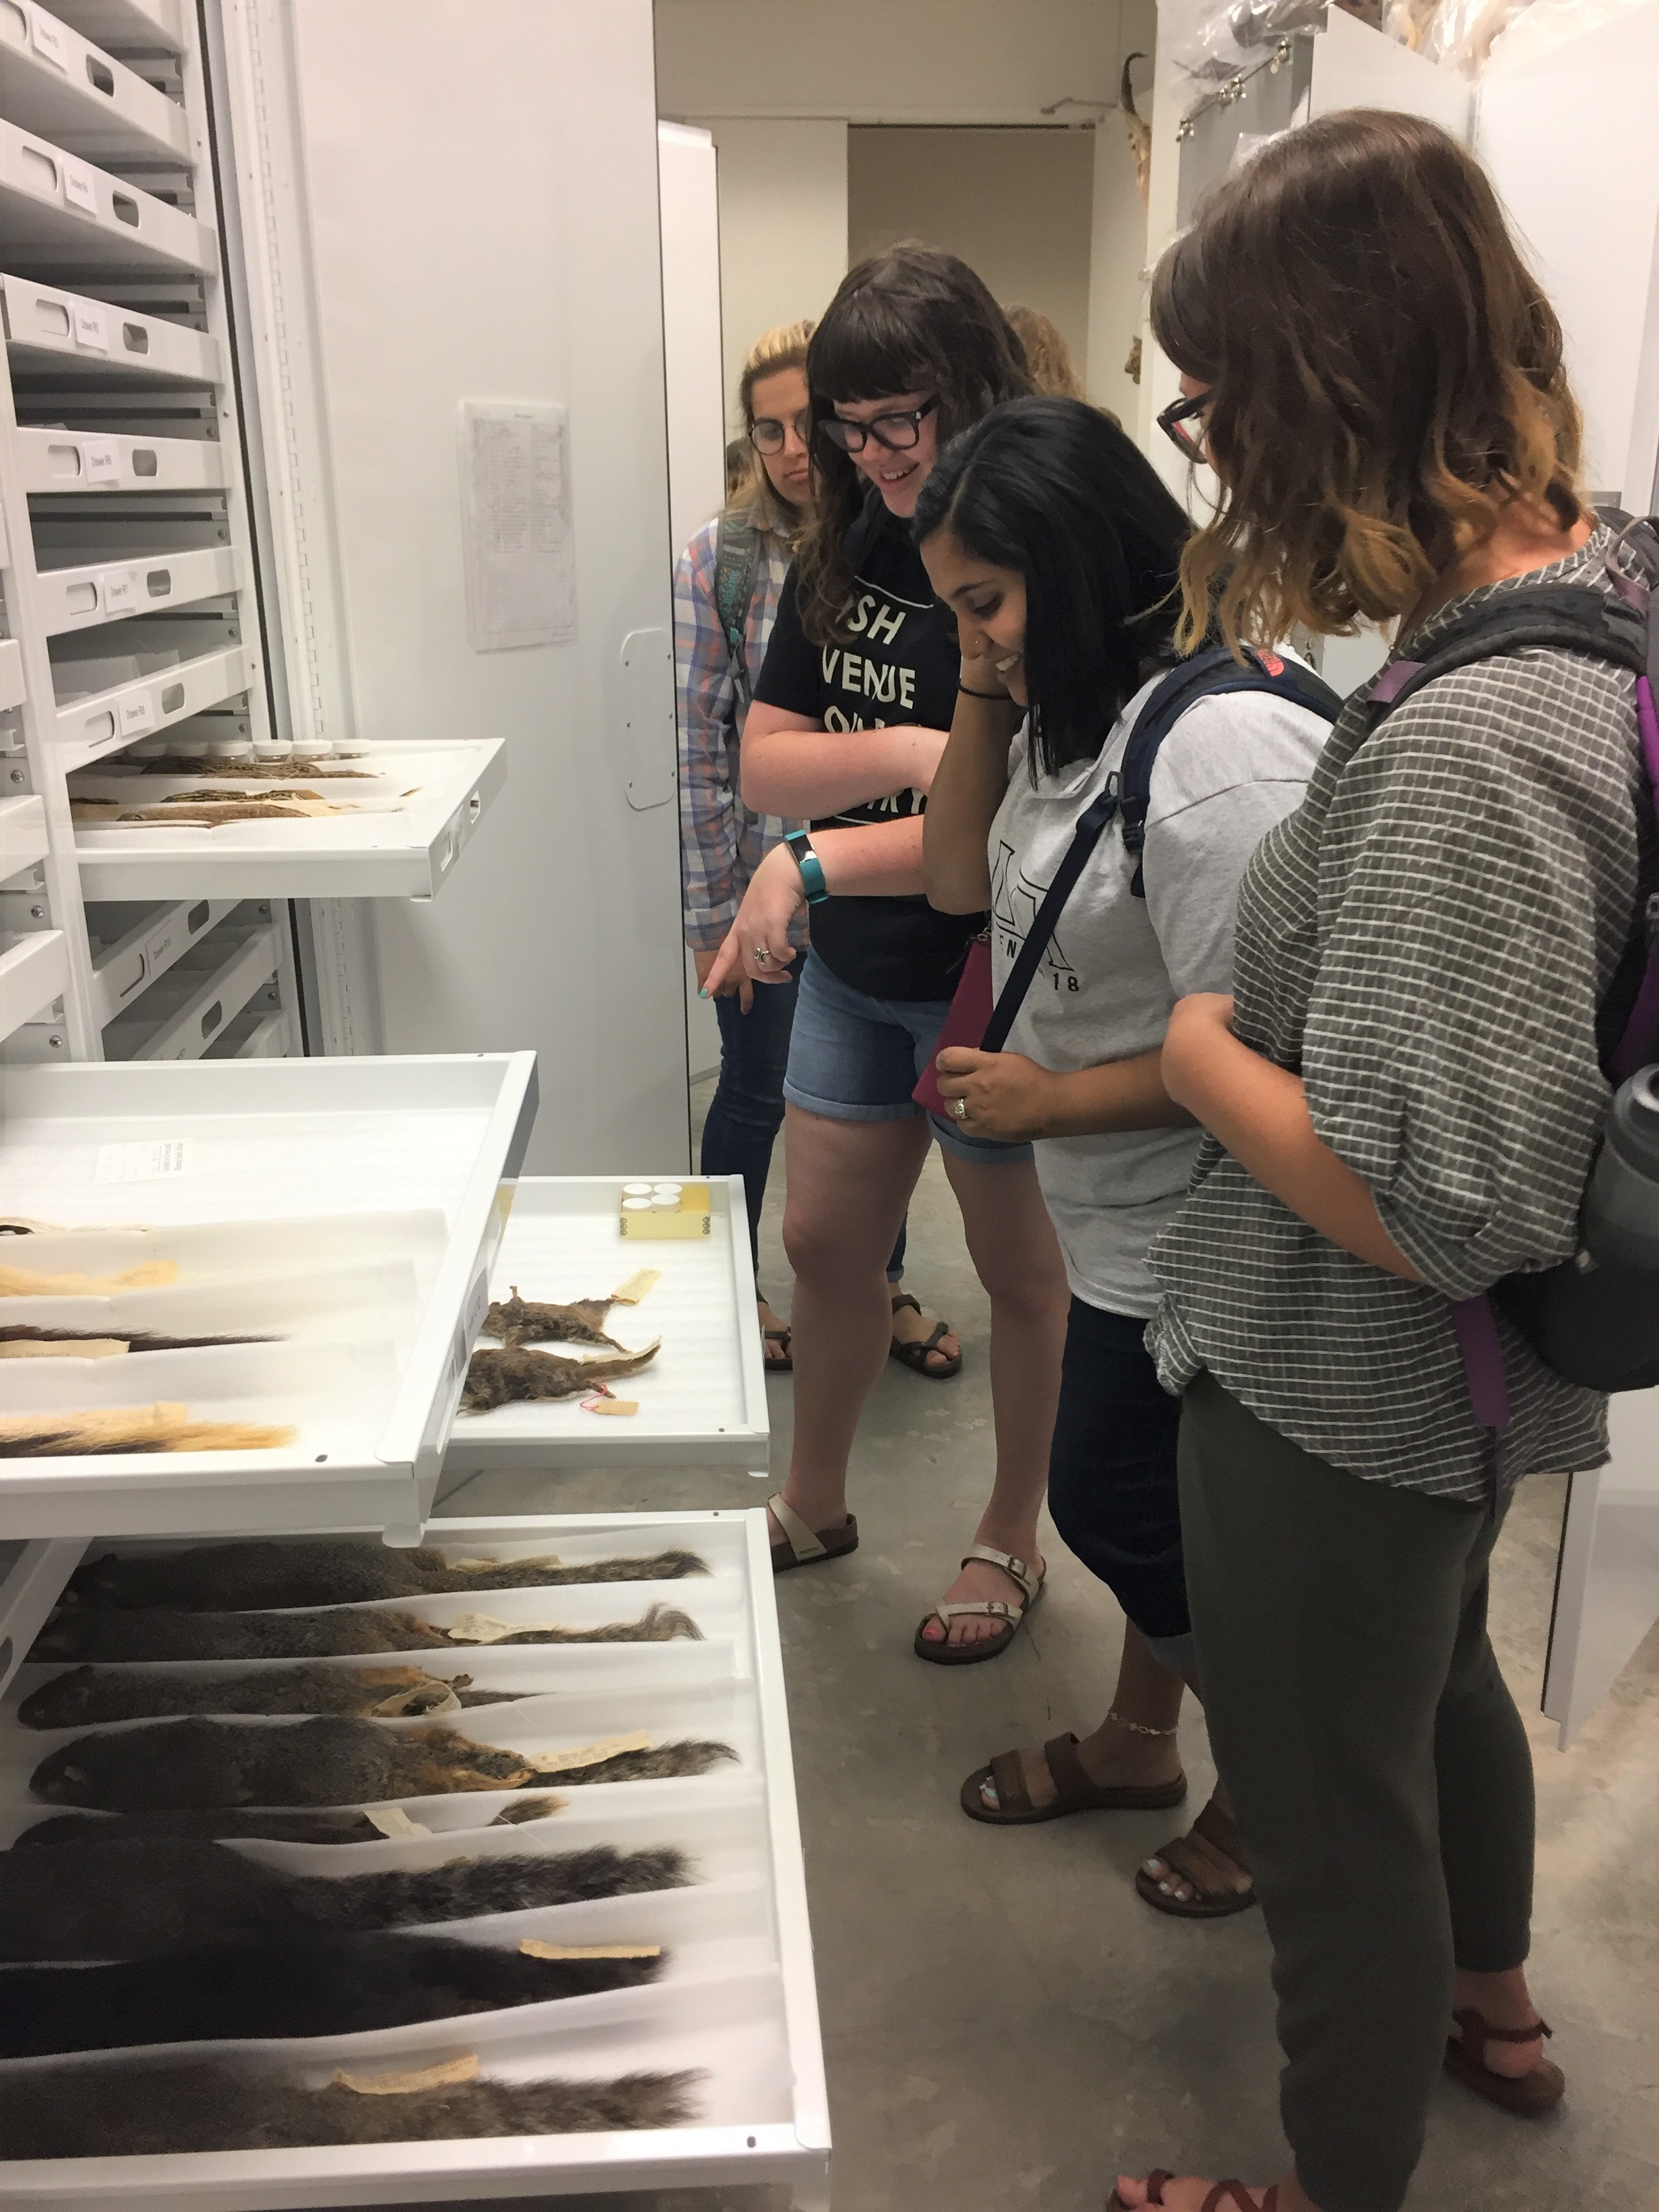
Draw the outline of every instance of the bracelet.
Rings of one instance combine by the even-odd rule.
[[[980,699],[1009,704],[1016,704],[1007,693],[989,693],[975,689],[959,682],[957,687],[957,693]]]
[[[811,845],[808,833],[803,830],[789,833],[783,841],[796,859],[808,905],[825,902],[830,895],[819,859]]]

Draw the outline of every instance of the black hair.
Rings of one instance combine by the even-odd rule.
[[[1140,451],[1108,415],[1082,402],[1058,397],[1032,397],[1000,404],[944,451],[919,496],[913,527],[917,544],[947,528],[970,555],[1023,574],[1028,592],[1024,656],[1030,705],[1032,774],[1056,772],[1098,753],[1123,707],[1154,667],[1174,661],[1181,554],[1190,531],[1188,519]]]
[[[903,241],[857,264],[846,276],[811,337],[805,361],[812,421],[813,510],[797,551],[797,597],[803,628],[813,642],[826,646],[837,636],[854,588],[846,543],[873,490],[853,459],[818,432],[837,404],[915,391],[937,400],[940,447],[1000,403],[1031,391],[1024,350],[1005,313],[976,272],[955,255],[922,245]]]

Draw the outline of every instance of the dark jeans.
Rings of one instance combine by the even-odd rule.
[[[1182,1399],[1180,1487],[1192,1613],[1212,1749],[1234,1798],[1272,1943],[1282,2049],[1281,2113],[1303,2188],[1323,2212],[1399,2212],[1418,2159],[1451,2019],[1454,1967],[1492,1973],[1517,1967],[1528,1955],[1534,1846],[1533,1771],[1528,1741],[1486,1632],[1488,1566],[1497,1528],[1480,1508],[1358,1477],[1291,1443],[1203,1372]]]
[[[1178,1494],[1176,1449],[1182,1406],[1162,1389],[1144,1340],[1146,1321],[1100,1310],[1073,1297],[1069,1311],[1058,1413],[1050,1452],[1048,1504],[1056,1527],[1066,1544],[1097,1578],[1105,1583],[1160,1659],[1184,1674],[1193,1668]]]
[[[758,1231],[775,1141],[784,1115],[783,1085],[797,995],[797,978],[784,984],[755,987],[750,1011],[745,1015],[736,994],[714,1000],[722,1046],[719,1079],[702,1133],[699,1169],[704,1176],[738,1174],[744,1178],[752,1260],[758,1273]],[[902,1273],[907,1233],[902,1224],[886,1270],[890,1280]]]

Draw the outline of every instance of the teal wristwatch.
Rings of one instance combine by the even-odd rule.
[[[824,877],[821,863],[811,843],[808,833],[805,830],[790,833],[784,840],[796,860],[809,905],[825,902],[830,896]]]

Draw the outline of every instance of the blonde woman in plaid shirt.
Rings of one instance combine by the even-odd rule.
[[[758,862],[796,823],[744,809],[737,758],[751,677],[763,665],[801,514],[811,495],[805,354],[814,325],[809,319],[768,331],[750,350],[738,386],[750,466],[730,496],[725,517],[700,529],[677,563],[673,596],[679,693],[680,775],[684,934],[702,988]],[[746,978],[716,996],[722,1048],[719,1079],[705,1123],[700,1162],[704,1175],[740,1173],[744,1180],[751,1247],[758,1273],[757,1232],[774,1143],[783,1115],[782,1083],[794,1010],[794,981],[758,994]],[[894,1354],[917,1370],[943,1380],[960,1370],[960,1346],[954,1334],[899,1292],[906,1239],[902,1228],[886,1270],[894,1293]],[[763,1296],[758,1306],[769,1370],[790,1369],[790,1332]]]

